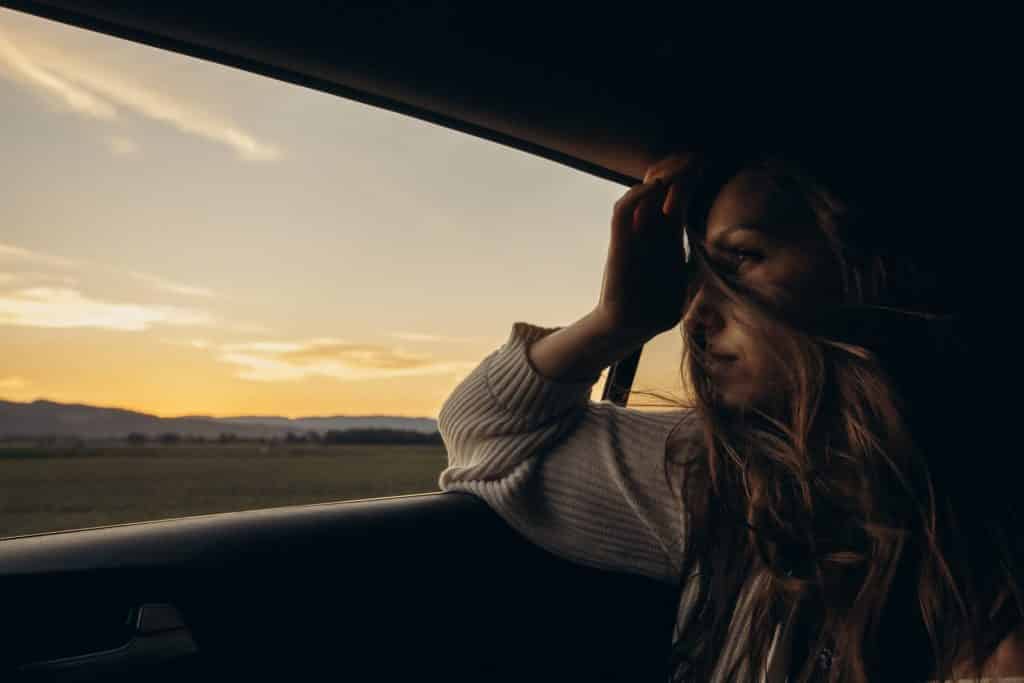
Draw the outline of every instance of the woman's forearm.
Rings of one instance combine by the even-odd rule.
[[[595,379],[607,367],[631,354],[648,340],[649,336],[619,330],[609,323],[596,309],[574,323],[532,343],[528,351],[529,360],[538,373],[551,380],[565,382],[576,382]]]

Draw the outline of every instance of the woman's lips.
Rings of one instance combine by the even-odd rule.
[[[716,374],[723,373],[731,369],[733,363],[738,357],[726,354],[708,353],[707,358],[707,365],[710,371]]]

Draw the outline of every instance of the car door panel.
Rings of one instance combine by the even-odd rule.
[[[167,672],[234,676],[273,673],[300,680],[329,673],[394,681],[407,676],[442,676],[447,680],[511,680],[528,675],[535,680],[658,680],[675,614],[676,588],[641,577],[599,571],[562,560],[525,541],[477,497],[452,492],[210,515],[18,538],[0,542],[0,583],[8,597],[5,621],[13,631],[1,661],[7,672],[27,679],[78,680],[101,674],[106,677]]]

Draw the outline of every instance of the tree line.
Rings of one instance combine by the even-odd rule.
[[[215,437],[187,435],[171,432],[155,435],[134,432],[126,436],[124,440],[131,444],[142,445],[148,443],[171,445],[182,443],[214,443],[227,444],[231,443],[288,444],[318,444],[322,445],[343,444],[443,444],[442,440],[439,432],[425,433],[415,431],[380,428],[367,428],[363,429],[331,430],[322,433],[312,430],[304,432],[289,431],[283,436],[261,437],[245,437],[232,432],[224,432]]]

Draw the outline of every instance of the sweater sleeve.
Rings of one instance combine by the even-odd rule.
[[[675,584],[682,565],[683,514],[679,496],[678,468],[671,468],[672,484],[666,481],[664,470],[667,438],[673,426],[693,430],[696,422],[688,411],[647,412],[625,408],[608,401],[592,402],[589,395],[599,375],[581,382],[559,382],[540,375],[526,355],[531,343],[560,329],[515,322],[507,343],[486,357],[450,394],[439,413],[438,427],[448,453],[448,465],[438,477],[441,491],[465,491],[480,497],[511,526],[535,544],[565,559],[600,569],[638,574]]]

